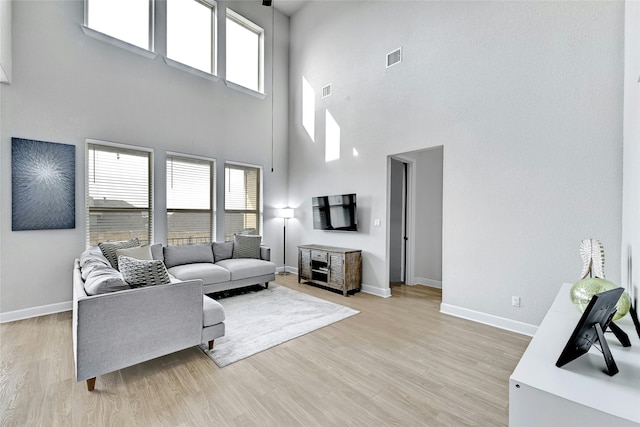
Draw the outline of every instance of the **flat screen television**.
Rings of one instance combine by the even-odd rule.
[[[313,227],[317,230],[344,231],[357,231],[357,219],[356,194],[344,194],[342,195],[322,196],[312,197],[313,220]]]

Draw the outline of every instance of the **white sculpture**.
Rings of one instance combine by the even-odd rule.
[[[604,253],[604,248],[601,242],[595,239],[583,239],[580,245],[580,253],[583,260],[583,267],[580,279],[585,279],[587,276],[605,279],[604,270],[604,262],[605,258]]]

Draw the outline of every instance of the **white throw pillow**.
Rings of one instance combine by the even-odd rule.
[[[117,249],[116,251],[117,257],[124,256],[140,260],[153,260],[153,258],[150,246],[141,246],[137,247]]]

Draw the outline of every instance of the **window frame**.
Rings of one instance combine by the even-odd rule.
[[[256,225],[257,227],[256,234],[262,236],[263,226],[263,166],[230,161],[225,161],[224,166],[224,183],[225,193],[223,196],[223,210],[225,218],[224,236],[224,240],[227,241],[227,224],[226,217],[228,213],[233,214],[237,214],[256,213]],[[226,205],[227,167],[229,166],[234,169],[252,170],[256,170],[257,174],[257,178],[256,205],[257,209],[253,210],[243,209],[227,209]],[[231,234],[231,239],[233,235]]]
[[[169,42],[169,4],[170,0],[166,0],[166,17],[165,39],[166,51],[164,56],[165,62],[169,65],[187,72],[213,80],[212,78],[217,76],[218,70],[218,61],[217,57],[218,53],[218,24],[217,20],[218,16],[218,6],[216,0],[191,0],[210,8],[211,10],[211,71],[206,71],[192,66],[170,57],[168,48]]]
[[[87,35],[92,37],[142,55],[152,59],[156,56],[155,51],[155,18],[156,0],[148,0],[149,8],[148,37],[148,42],[146,47],[143,47],[109,34],[96,29],[89,25],[89,16],[90,0],[84,0],[84,24],[82,27],[83,32]]]
[[[153,244],[154,234],[154,153],[153,149],[137,146],[87,138],[85,141],[85,218],[86,223],[85,238],[87,247],[94,246],[91,242],[91,229],[90,225],[92,212],[148,212],[147,244]],[[143,152],[148,154],[147,160],[148,172],[148,208],[91,208],[89,205],[90,191],[90,187],[89,183],[90,175],[89,169],[90,165],[90,146],[108,147],[114,149],[120,149],[124,151],[128,151]],[[145,243],[142,240],[141,244]]]
[[[230,19],[239,25],[252,32],[258,35],[259,39],[258,54],[258,86],[257,90],[243,85],[232,80],[229,80],[228,72],[225,69],[225,84],[229,87],[235,88],[251,94],[265,95],[265,49],[264,45],[265,37],[265,30],[261,27],[252,21],[231,9],[226,7],[225,16],[225,55],[228,55],[228,50],[226,48],[228,41],[228,33],[226,30],[226,20]],[[226,65],[226,57],[225,59],[225,67]]]
[[[216,227],[217,217],[216,185],[217,163],[216,159],[194,155],[175,152],[167,152],[165,160],[165,170],[167,182],[169,179],[168,162],[170,157],[174,157],[189,160],[196,160],[208,162],[209,166],[210,204],[209,202],[210,209],[191,209],[169,208],[168,187],[165,190],[166,214],[166,227],[167,245],[172,245],[171,240],[169,226],[169,214],[175,212],[190,213],[201,213],[210,212],[211,217],[210,242],[216,241],[217,225]]]

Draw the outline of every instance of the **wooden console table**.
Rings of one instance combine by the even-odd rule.
[[[298,283],[305,281],[342,291],[345,297],[349,291],[356,291],[360,290],[361,284],[361,250],[310,244],[298,246]]]

